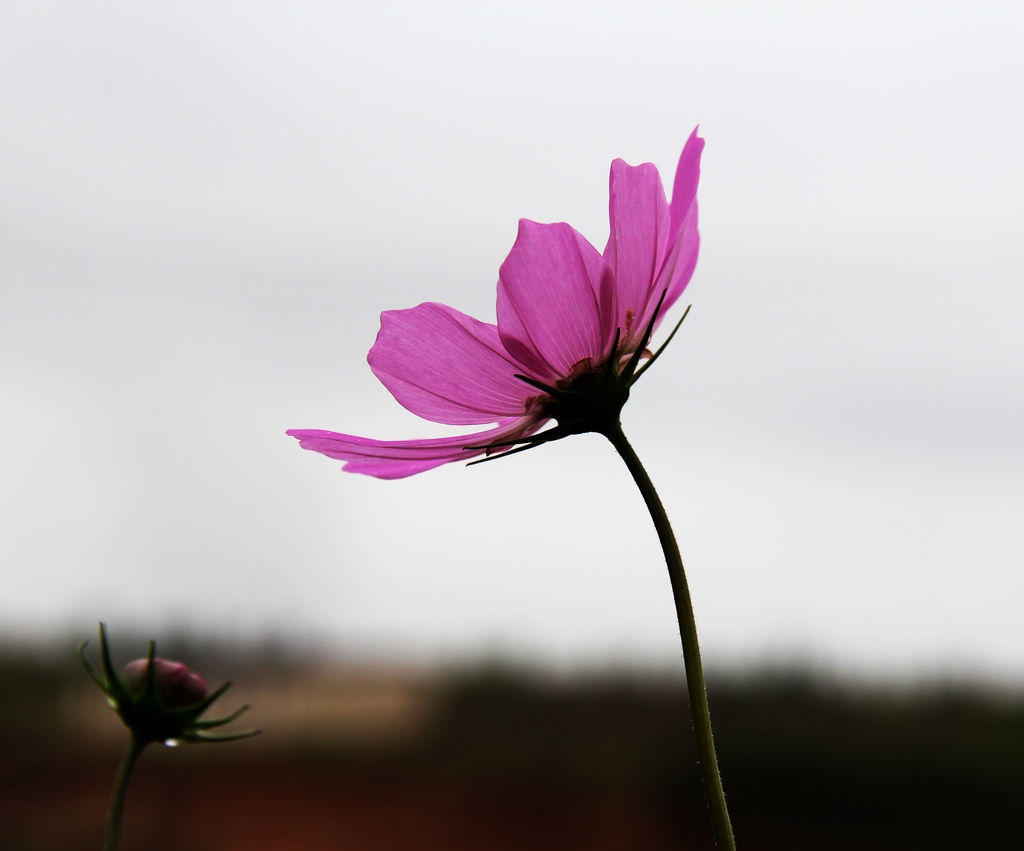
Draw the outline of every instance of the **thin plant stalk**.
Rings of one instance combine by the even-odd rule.
[[[115,851],[119,848],[125,803],[129,782],[136,763],[148,741],[133,732],[127,749],[120,763],[115,780],[107,817],[104,839],[103,851]]]
[[[735,843],[714,747],[705,683],[692,604],[681,555],[666,512],[650,478],[623,432],[617,423],[605,433],[627,466],[643,497],[654,523],[667,563],[678,621],[683,653],[688,693],[692,714],[700,768],[713,824],[717,847],[723,851],[735,851]]]

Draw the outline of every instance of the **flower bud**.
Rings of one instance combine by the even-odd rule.
[[[129,662],[119,677],[112,665],[105,626],[102,622],[99,626],[101,672],[96,669],[85,654],[86,641],[79,644],[79,656],[88,673],[106,696],[109,703],[132,733],[134,739],[144,745],[149,742],[222,742],[251,737],[259,731],[247,730],[225,733],[209,732],[235,720],[249,708],[244,706],[221,718],[203,719],[202,714],[230,687],[228,682],[209,694],[205,681],[181,663],[155,657],[155,642],[149,642],[149,656]]]
[[[206,698],[208,690],[205,681],[199,676],[189,671],[184,664],[156,657],[153,661],[154,688],[157,698],[164,708],[170,709],[194,706],[200,703]],[[127,664],[122,673],[122,681],[127,691],[135,697],[141,696],[147,688],[148,660],[143,657]]]

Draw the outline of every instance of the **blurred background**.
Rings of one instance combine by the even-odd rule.
[[[655,811],[647,834],[605,826],[578,847],[676,847],[706,818],[689,756],[676,627],[667,577],[650,521],[622,464],[601,438],[586,435],[468,471],[457,464],[395,483],[339,473],[339,463],[299,450],[286,428],[322,428],[396,440],[450,433],[402,410],[365,365],[382,311],[437,300],[493,322],[495,282],[520,218],[570,222],[601,249],[607,236],[607,168],[613,158],[656,163],[669,181],[684,140],[698,122],[707,141],[700,188],[702,248],[683,331],[625,408],[624,426],[665,500],[687,562],[731,801],[773,802],[780,826],[747,832],[795,848],[809,812],[832,814],[809,846],[858,821],[873,848],[901,846],[883,803],[931,778],[933,809],[889,814],[957,843],[952,814],[976,775],[1001,778],[978,801],[1019,801],[1022,742],[1024,547],[1024,157],[1024,10],[1009,2],[560,3],[512,2],[212,3],[0,3],[0,616],[10,761],[1,780],[17,812],[101,813],[119,742],[84,721],[60,721],[52,752],[32,738],[40,719],[85,719],[86,684],[66,661],[103,618],[128,659],[150,636],[235,679],[255,704],[254,722],[300,753],[320,752],[295,730],[345,728],[315,770],[282,744],[244,743],[210,756],[172,752],[153,758],[151,800],[165,804],[198,759],[207,771],[257,753],[269,778],[387,789],[479,789],[480,770],[529,790],[508,812],[556,813],[510,847],[569,847],[595,813]],[[544,755],[518,769],[451,744],[475,728],[483,741],[560,741],[580,729],[579,759],[540,743],[511,750]],[[410,714],[375,751],[362,718],[391,687]],[[10,848],[74,848],[34,817],[0,835]],[[410,793],[410,812],[472,812],[482,826],[494,801],[446,806]],[[409,816],[423,831],[349,847],[429,847],[430,826]],[[507,847],[482,828],[437,847]],[[293,712],[273,709],[295,691],[324,696]],[[961,822],[1020,826],[981,807]],[[580,791],[579,776],[614,778],[598,792]],[[503,728],[510,707],[536,723]],[[600,742],[622,740],[622,753],[601,756]],[[137,843],[171,842],[166,827]]]

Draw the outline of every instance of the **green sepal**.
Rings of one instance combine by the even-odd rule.
[[[108,690],[106,683],[85,654],[85,649],[88,644],[87,640],[79,642],[78,649],[78,654],[81,661],[86,670],[89,675],[105,694]]]
[[[209,695],[199,704],[195,708],[197,715],[205,711],[232,686],[232,681],[227,681],[221,686]]]
[[[692,305],[689,305],[669,335],[659,348],[654,353],[650,359],[633,375],[630,381],[631,385],[637,381],[653,364],[658,358],[672,340],[687,317]]]
[[[243,705],[228,715],[221,718],[206,720],[196,720],[191,726],[197,730],[205,730],[225,725],[235,720],[251,708],[247,705]]]
[[[105,624],[101,622],[99,625],[100,647],[101,662],[106,682],[105,690],[109,698],[119,707],[133,700],[114,668],[111,659]]]
[[[234,741],[253,737],[262,733],[262,730],[254,729],[249,729],[233,733],[217,734],[209,734],[202,731],[188,734],[182,737],[183,741],[196,744],[201,743],[220,743]]]

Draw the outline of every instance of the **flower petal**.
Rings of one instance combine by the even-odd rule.
[[[673,194],[670,207],[672,223],[672,239],[678,238],[679,231],[691,208],[695,204],[700,175],[700,162],[705,143],[704,139],[698,136],[699,126],[692,131],[685,145],[678,162],[673,185]]]
[[[500,340],[496,326],[483,323],[448,306],[436,303],[426,303],[410,309],[384,312],[381,317],[381,328],[367,358],[373,372],[405,408],[427,420],[455,425],[493,422],[525,413],[527,400],[537,392],[513,376],[522,368],[509,358]]]
[[[646,325],[648,310],[653,310],[660,295],[660,289],[655,294],[655,283],[662,264],[670,249],[671,219],[669,207],[658,171],[653,164],[648,163],[633,167],[617,158],[611,165],[609,188],[609,208],[610,232],[604,255],[605,260],[614,272],[617,303],[617,317],[623,341],[627,347],[642,335]]]
[[[674,179],[672,200],[670,205],[671,221],[671,249],[663,265],[656,288],[658,292],[667,288],[668,292],[663,307],[662,315],[677,301],[688,284],[695,268],[699,251],[699,245],[697,192],[700,176],[700,162],[705,140],[697,135],[699,128],[695,128],[686,143],[680,157]]]
[[[321,430],[288,430],[287,434],[298,439],[301,447],[346,462],[342,470],[373,476],[382,479],[399,479],[437,467],[449,462],[468,460],[486,453],[486,448],[467,449],[466,447],[482,447],[524,437],[537,431],[547,420],[530,417],[519,417],[502,422],[496,428],[478,433],[441,438],[399,441],[384,441]],[[513,447],[494,448],[491,453],[507,451]]]
[[[610,309],[613,287],[610,271],[597,251],[577,232],[566,223],[541,224],[522,219],[516,242],[500,270],[497,300],[498,332],[507,352],[536,378],[550,382],[569,376],[575,365],[588,359],[597,365],[607,356],[614,327]]]
[[[681,231],[666,262],[663,275],[659,279],[656,289],[658,293],[667,288],[667,293],[657,325],[672,306],[679,298],[692,278],[698,258],[700,242],[698,227],[698,206],[695,199],[688,214],[683,221]]]

